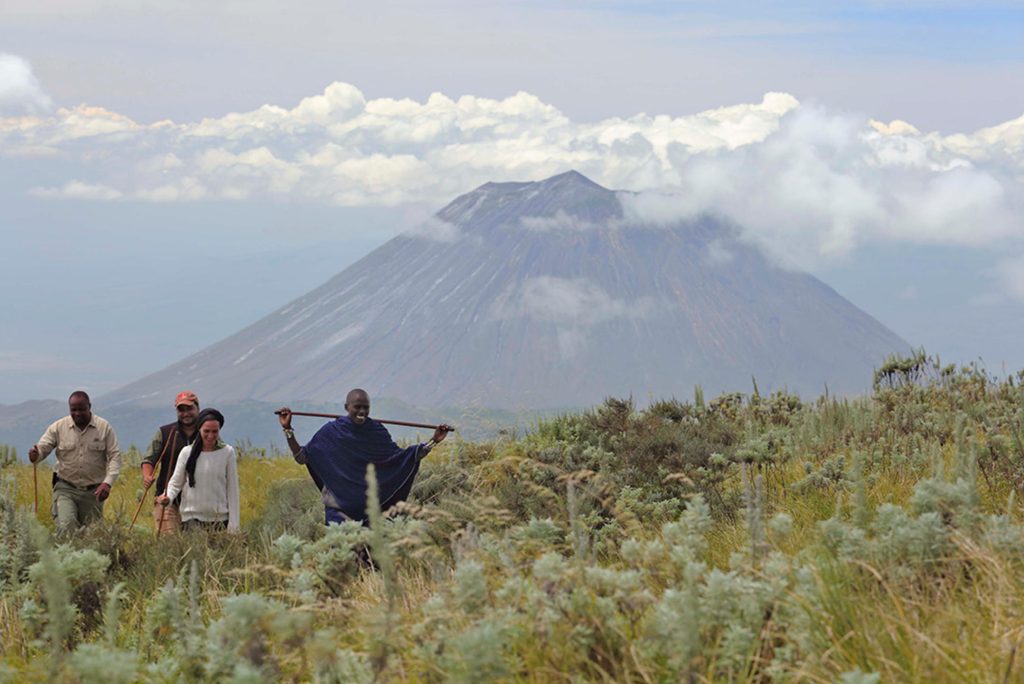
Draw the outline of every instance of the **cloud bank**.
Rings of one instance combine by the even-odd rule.
[[[679,181],[671,163],[677,147],[695,155],[759,142],[778,129],[780,117],[799,105],[792,96],[770,93],[758,104],[732,106],[684,117],[639,115],[578,124],[533,95],[522,92],[501,100],[464,96],[455,100],[436,92],[424,102],[383,98],[368,101],[352,84],[333,83],[321,94],[306,98],[290,109],[266,104],[257,110],[184,124],[166,120],[144,125],[103,107],[84,105],[59,109],[49,115],[10,116],[0,120],[0,153],[10,158],[51,156],[85,161],[89,177],[69,177],[58,185],[36,190],[47,197],[74,194],[63,191],[73,183],[110,188],[107,199],[162,201],[271,198],[283,201],[310,201],[344,205],[393,205],[412,201],[441,202],[485,182],[540,178],[573,168],[610,187],[632,189],[675,186]]]
[[[1024,238],[1024,144],[1024,118],[968,135],[922,134],[905,122],[881,123],[833,113],[813,106],[800,106],[781,119],[778,130],[760,142],[713,154],[692,154],[677,148],[671,152],[671,167],[678,176],[678,188],[623,197],[627,215],[636,220],[668,222],[709,213],[721,216],[738,225],[744,234],[784,263],[805,267],[826,258],[842,258],[864,243],[893,241],[924,244],[984,247]]]
[[[880,122],[799,102],[786,93],[767,93],[759,103],[734,105],[683,116],[641,114],[592,122],[574,122],[554,107],[523,91],[502,100],[434,93],[424,101],[385,98],[368,100],[353,84],[337,83],[289,108],[271,105],[187,124],[165,120],[145,125],[106,108],[84,104],[54,110],[23,59],[0,56],[0,157],[49,159],[76,172],[52,185],[32,188],[36,198],[104,201],[176,202],[206,200],[264,200],[356,206],[425,202],[435,207],[484,182],[539,179],[574,168],[607,187],[639,193],[623,197],[627,217],[650,222],[674,221],[711,213],[736,223],[747,237],[781,260],[800,267],[846,256],[864,243],[889,241],[974,247],[1001,247],[1007,259],[1024,251],[1024,117],[970,133],[925,133],[904,121]],[[446,226],[425,225],[420,232],[437,240],[458,239]],[[1005,265],[999,272],[1005,284],[1017,283],[1017,266]],[[523,228],[541,231],[566,226],[537,223]]]

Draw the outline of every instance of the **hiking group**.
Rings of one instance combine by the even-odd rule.
[[[157,534],[200,529],[237,531],[240,525],[240,494],[236,450],[220,438],[225,419],[221,412],[212,408],[201,409],[195,392],[183,391],[174,397],[176,420],[158,428],[140,467],[145,491],[155,485],[153,516]],[[367,468],[371,463],[375,468],[382,511],[408,498],[422,458],[453,429],[446,424],[437,426],[431,440],[404,448],[397,446],[385,426],[370,417],[370,398],[366,391],[354,388],[345,398],[345,414],[322,426],[304,446],[299,443],[291,424],[292,412],[287,406],[276,411],[294,460],[306,467],[321,496],[325,510],[325,524],[367,520]],[[103,515],[103,507],[121,471],[122,459],[115,431],[107,420],[93,414],[89,395],[81,390],[73,392],[68,399],[69,415],[53,422],[27,454],[34,465],[56,452],[56,463],[52,477],[53,499],[51,510],[58,535],[65,536]]]

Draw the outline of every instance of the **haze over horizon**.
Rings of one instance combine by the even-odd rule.
[[[488,181],[530,181],[575,168],[606,187],[640,193],[627,209],[653,221],[713,214],[740,227],[747,240],[789,267],[810,271],[911,343],[954,361],[984,360],[992,370],[1024,368],[1024,87],[1024,64],[1016,48],[1024,13],[1009,3],[853,3],[844,12],[789,2],[771,12],[738,2],[730,11],[708,4],[524,4],[516,10],[451,2],[424,9],[405,3],[353,4],[342,16],[317,5],[288,12],[274,3],[208,8],[195,3],[148,3],[141,9],[118,3],[16,2],[0,10],[0,224],[6,247],[0,259],[4,325],[0,334],[0,403],[62,397],[79,386],[101,395],[232,333],[323,282],[399,232],[431,226],[431,215],[456,196]],[[249,18],[246,33],[237,29],[241,11]],[[326,40],[329,26],[345,40]]]

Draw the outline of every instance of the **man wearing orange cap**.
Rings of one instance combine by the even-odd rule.
[[[141,463],[143,483],[147,490],[155,481],[156,489],[154,500],[164,493],[169,479],[174,470],[179,452],[186,446],[193,443],[198,433],[196,423],[199,410],[198,398],[193,392],[185,390],[179,393],[175,398],[174,403],[177,413],[177,421],[160,427],[153,438],[149,455]],[[181,522],[178,497],[166,507],[154,503],[154,521],[160,533],[179,531]],[[159,472],[155,473],[159,463]]]

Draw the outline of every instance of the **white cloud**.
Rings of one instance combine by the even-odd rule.
[[[551,276],[540,276],[531,278],[504,293],[499,299],[492,314],[495,319],[527,318],[554,324],[560,357],[567,359],[575,357],[585,349],[593,326],[618,319],[650,318],[658,310],[655,298],[643,297],[632,301],[613,297],[596,283],[584,278],[566,278]]]
[[[291,108],[272,105],[188,124],[165,121],[145,125],[105,108],[85,105],[0,119],[0,156],[31,156],[76,168],[62,187],[33,189],[39,197],[109,200],[122,197],[157,202],[227,199],[385,206],[409,203],[438,205],[486,181],[539,179],[574,167],[606,187],[637,192],[621,196],[628,218],[663,224],[711,213],[737,225],[743,236],[783,262],[802,267],[845,257],[864,243],[889,241],[978,247],[1021,241],[1024,222],[1024,117],[967,134],[923,133],[906,121],[884,123],[800,103],[785,93],[767,93],[759,103],[733,105],[679,117],[641,114],[592,122],[574,122],[554,107],[523,91],[502,100],[468,96],[453,99],[437,92],[424,100],[367,98],[351,84],[335,83]],[[584,229],[592,226],[565,215],[521,221],[525,230]],[[423,236],[446,240],[456,239],[447,227],[427,224],[416,229]],[[728,259],[725,253],[708,253],[711,260]]]
[[[920,132],[916,127],[902,120],[894,120],[887,124],[886,123],[873,120],[869,120],[869,125],[880,133],[887,136],[900,135],[918,135]]]
[[[158,203],[203,200],[217,197],[193,177],[184,177],[177,180],[173,183],[166,184],[151,188],[139,189],[131,198]],[[236,191],[225,190],[220,194],[220,198],[227,199],[245,199]]]
[[[828,258],[843,258],[863,243],[878,241],[898,241],[922,244],[984,246],[1021,238],[1024,215],[1021,179],[1024,161],[1005,141],[1014,139],[1016,129],[1001,131],[996,143],[981,143],[986,135],[960,136],[954,141],[937,135],[922,135],[907,125],[873,126],[857,118],[804,106],[782,118],[778,131],[761,142],[714,154],[675,154],[671,164],[679,179],[679,187],[664,193],[645,193],[621,197],[628,218],[665,223],[707,214],[718,215],[737,225],[744,236],[784,263],[806,268]]]
[[[122,193],[112,188],[103,185],[86,183],[81,181],[73,180],[60,187],[37,187],[30,189],[29,193],[36,197],[47,199],[99,200],[114,200],[122,197]]]
[[[461,231],[453,224],[433,216],[429,216],[415,223],[407,230],[403,234],[410,237],[415,237],[445,243],[454,243],[464,237]]]
[[[706,258],[708,263],[714,266],[724,266],[729,264],[734,260],[735,256],[733,252],[725,245],[720,241],[716,239],[708,243],[707,248],[707,253]]]
[[[615,227],[608,222],[594,223],[566,213],[564,210],[559,209],[553,216],[525,216],[520,218],[520,226],[526,230],[539,232],[554,231],[576,231]]]
[[[714,149],[731,149],[764,139],[777,128],[780,117],[797,106],[796,100],[785,94],[767,94],[761,103],[719,108],[688,117],[642,116],[583,124],[572,122],[552,106],[523,91],[502,100],[465,96],[454,100],[436,92],[424,101],[383,98],[369,101],[352,85],[334,82],[320,95],[306,98],[291,110],[273,105],[186,125],[163,120],[147,126],[104,108],[86,105],[60,109],[51,115],[0,119],[0,142],[5,150],[47,149],[82,160],[96,170],[95,182],[115,187],[125,196],[162,201],[204,198],[269,196],[286,201],[316,201],[347,205],[390,205],[412,201],[440,202],[486,181],[539,178],[575,167],[610,187],[642,188],[672,186],[677,181],[670,165],[671,150],[682,149],[695,154]],[[209,189],[209,194],[169,193],[184,177]]]
[[[53,129],[53,136],[48,140],[52,144],[83,138],[93,138],[96,145],[115,145],[133,142],[125,135],[143,129],[128,117],[101,107],[88,106],[83,104],[70,109],[62,108],[56,113],[61,125]],[[155,124],[148,129],[156,132],[160,130],[161,124]]]
[[[11,54],[0,53],[0,116],[21,116],[42,114],[52,109],[53,103],[51,99],[42,89],[27,60]]]
[[[586,279],[541,276],[527,279],[518,291],[506,296],[500,305],[499,318],[524,316],[538,320],[580,327],[588,327],[618,318],[635,318],[649,316],[655,310],[655,302],[651,298],[629,301],[613,297],[596,284]]]

